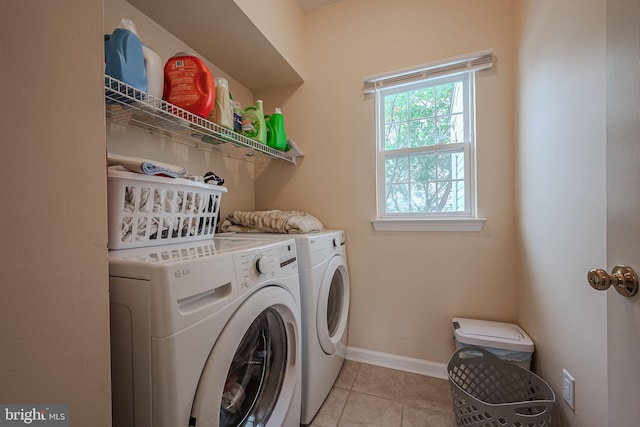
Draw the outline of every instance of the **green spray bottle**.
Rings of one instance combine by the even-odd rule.
[[[284,151],[286,149],[287,141],[284,125],[284,120],[280,108],[275,108],[274,114],[265,117],[268,132],[267,137],[267,145],[278,150]]]
[[[247,137],[255,140],[263,144],[267,144],[267,128],[266,126],[263,108],[263,103],[261,100],[257,100],[255,106],[249,106],[244,109],[242,113],[242,134]]]

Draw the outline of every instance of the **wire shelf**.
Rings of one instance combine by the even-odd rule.
[[[150,132],[166,135],[196,147],[203,147],[207,146],[231,154],[245,149],[244,156],[252,157],[257,153],[290,162],[296,164],[296,158],[290,154],[278,150],[225,128],[215,123],[193,114],[183,109],[131,86],[110,76],[105,75],[105,87],[106,117],[118,123],[137,127]]]

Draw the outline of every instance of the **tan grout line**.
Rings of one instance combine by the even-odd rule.
[[[362,363],[358,363],[357,368],[350,385],[349,386],[348,393],[346,399],[339,416],[338,418],[337,427],[339,427],[341,423],[343,415],[350,397],[358,375],[360,372],[360,368],[361,370]]]
[[[337,421],[336,427],[339,427],[341,423],[344,412],[351,393],[351,390],[349,390],[347,396],[347,397],[341,411]]]

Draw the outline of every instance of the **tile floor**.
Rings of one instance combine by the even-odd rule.
[[[310,426],[315,427],[345,427],[368,426],[401,427],[455,427],[455,419],[448,381],[411,373],[350,361],[345,362],[332,390]]]

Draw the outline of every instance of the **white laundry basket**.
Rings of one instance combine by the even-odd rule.
[[[108,170],[108,246],[110,250],[135,248],[208,239],[214,237],[220,206],[221,194],[228,190],[224,187],[211,185],[185,179],[159,177],[122,171]]]

